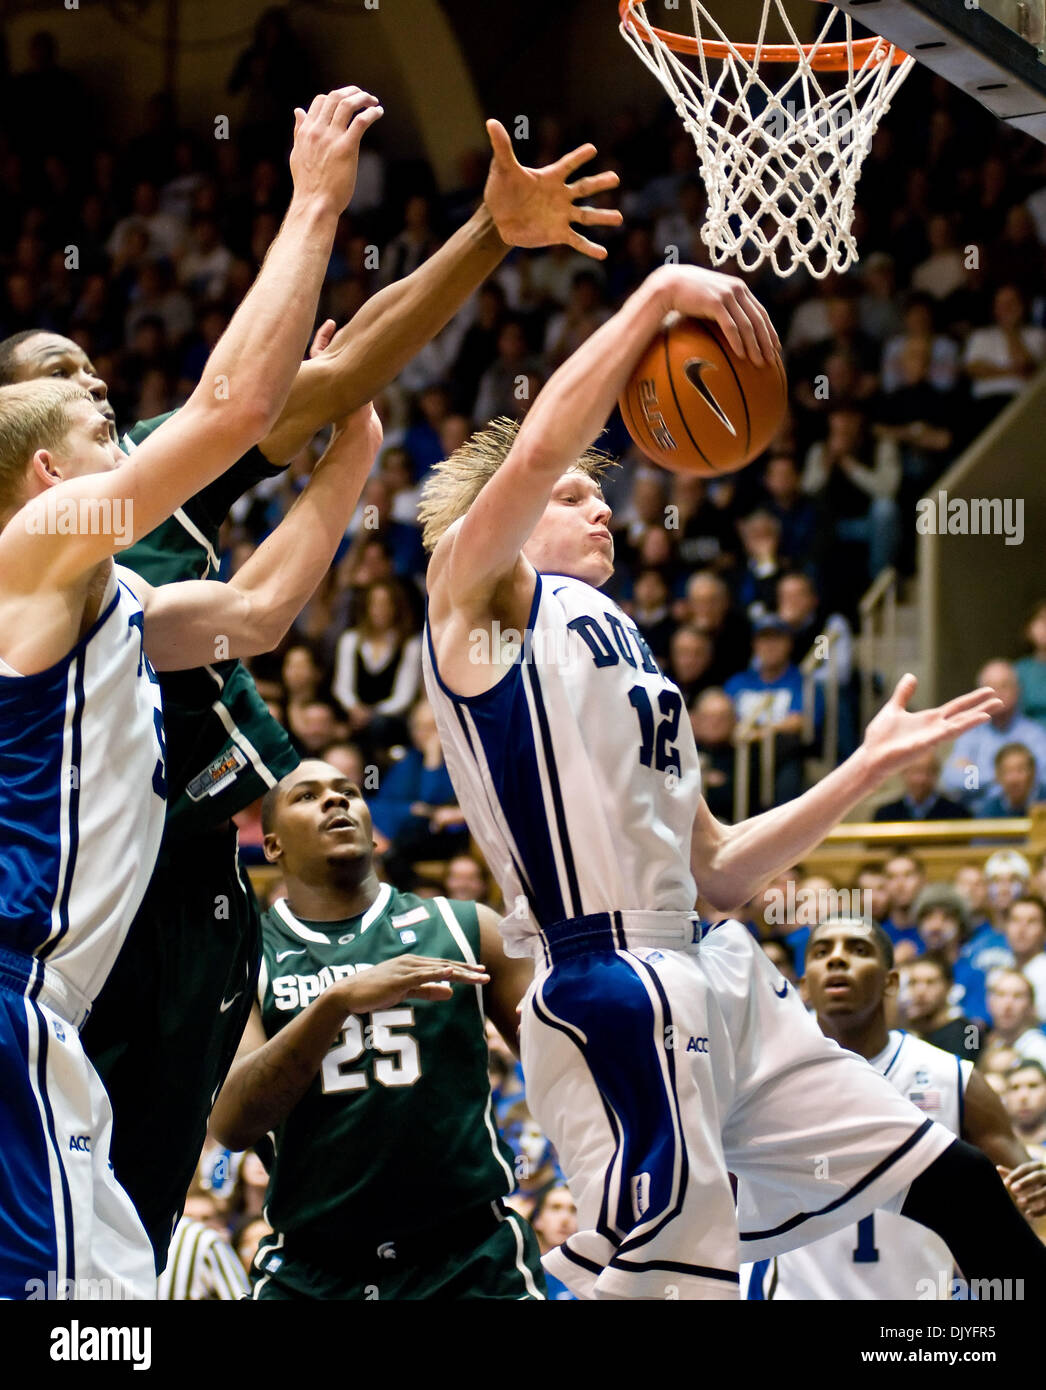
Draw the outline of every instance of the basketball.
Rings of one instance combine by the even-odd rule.
[[[770,443],[784,419],[787,403],[786,376],[778,354],[771,363],[761,365],[736,355],[715,323],[677,316],[667,322],[644,351],[618,403],[627,429],[642,453],[666,469],[712,477],[736,471],[754,460]]]

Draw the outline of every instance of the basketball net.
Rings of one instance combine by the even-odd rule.
[[[802,266],[816,279],[847,270],[858,256],[851,230],[857,181],[878,124],[914,62],[882,38],[873,42],[853,40],[850,16],[845,15],[845,41],[827,42],[827,35],[839,10],[832,8],[814,43],[802,44],[780,0],[764,0],[757,40],[752,46],[733,43],[700,0],[690,0],[696,41],[658,31],[648,22],[644,3],[623,3],[621,34],[666,89],[696,146],[708,199],[708,215],[700,233],[716,266],[733,257],[748,272],[769,260],[778,277],[790,275]],[[786,48],[763,44],[770,10],[780,15],[792,43]],[[773,87],[759,72],[772,61],[776,71],[785,58],[796,67]],[[694,68],[685,66],[675,49],[694,54]],[[830,61],[833,76],[820,72]]]

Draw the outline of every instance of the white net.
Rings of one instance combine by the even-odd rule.
[[[782,0],[764,0],[754,56],[745,58],[700,0],[690,0],[696,39],[725,44],[728,51],[721,60],[698,53],[685,61],[656,34],[641,3],[632,7],[620,31],[665,88],[697,147],[709,209],[701,234],[716,266],[733,257],[746,270],[754,270],[769,258],[777,275],[786,276],[803,266],[816,278],[846,270],[858,256],[851,231],[857,182],[877,125],[915,60],[909,57],[892,66],[894,47],[882,39],[863,58],[855,53],[850,17],[844,15],[846,66],[839,72],[817,72],[812,65],[840,11],[830,8],[816,39],[805,54]],[[799,53],[791,65],[762,63],[767,18],[775,9]]]

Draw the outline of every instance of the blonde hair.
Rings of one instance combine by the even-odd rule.
[[[18,500],[29,460],[38,449],[54,450],[62,443],[71,426],[69,407],[77,400],[91,400],[89,393],[83,388],[62,379],[39,379],[0,387],[0,515]]]
[[[499,417],[474,434],[446,460],[436,465],[422,489],[418,518],[423,528],[422,538],[425,549],[430,552],[453,523],[466,514],[482,489],[504,462],[519,433],[520,422],[507,417]],[[601,450],[589,447],[571,467],[590,477],[599,479],[610,466],[617,466],[615,459]]]

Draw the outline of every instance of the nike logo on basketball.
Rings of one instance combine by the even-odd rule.
[[[277,953],[274,960],[278,963],[290,956],[301,954],[305,954],[305,949],[304,948],[297,950],[287,950]]]
[[[783,998],[787,995],[788,989],[788,983],[786,980],[782,980],[780,990],[775,986],[773,991],[778,998]]]
[[[705,369],[710,367],[716,369],[715,364],[706,359],[690,358],[684,365],[684,372],[688,380],[702,398],[732,436],[737,437],[736,429],[705,381],[703,374]]]
[[[230,999],[222,1001],[219,1007],[221,1013],[226,1012],[240,996],[243,991],[241,990],[236,993]]]

